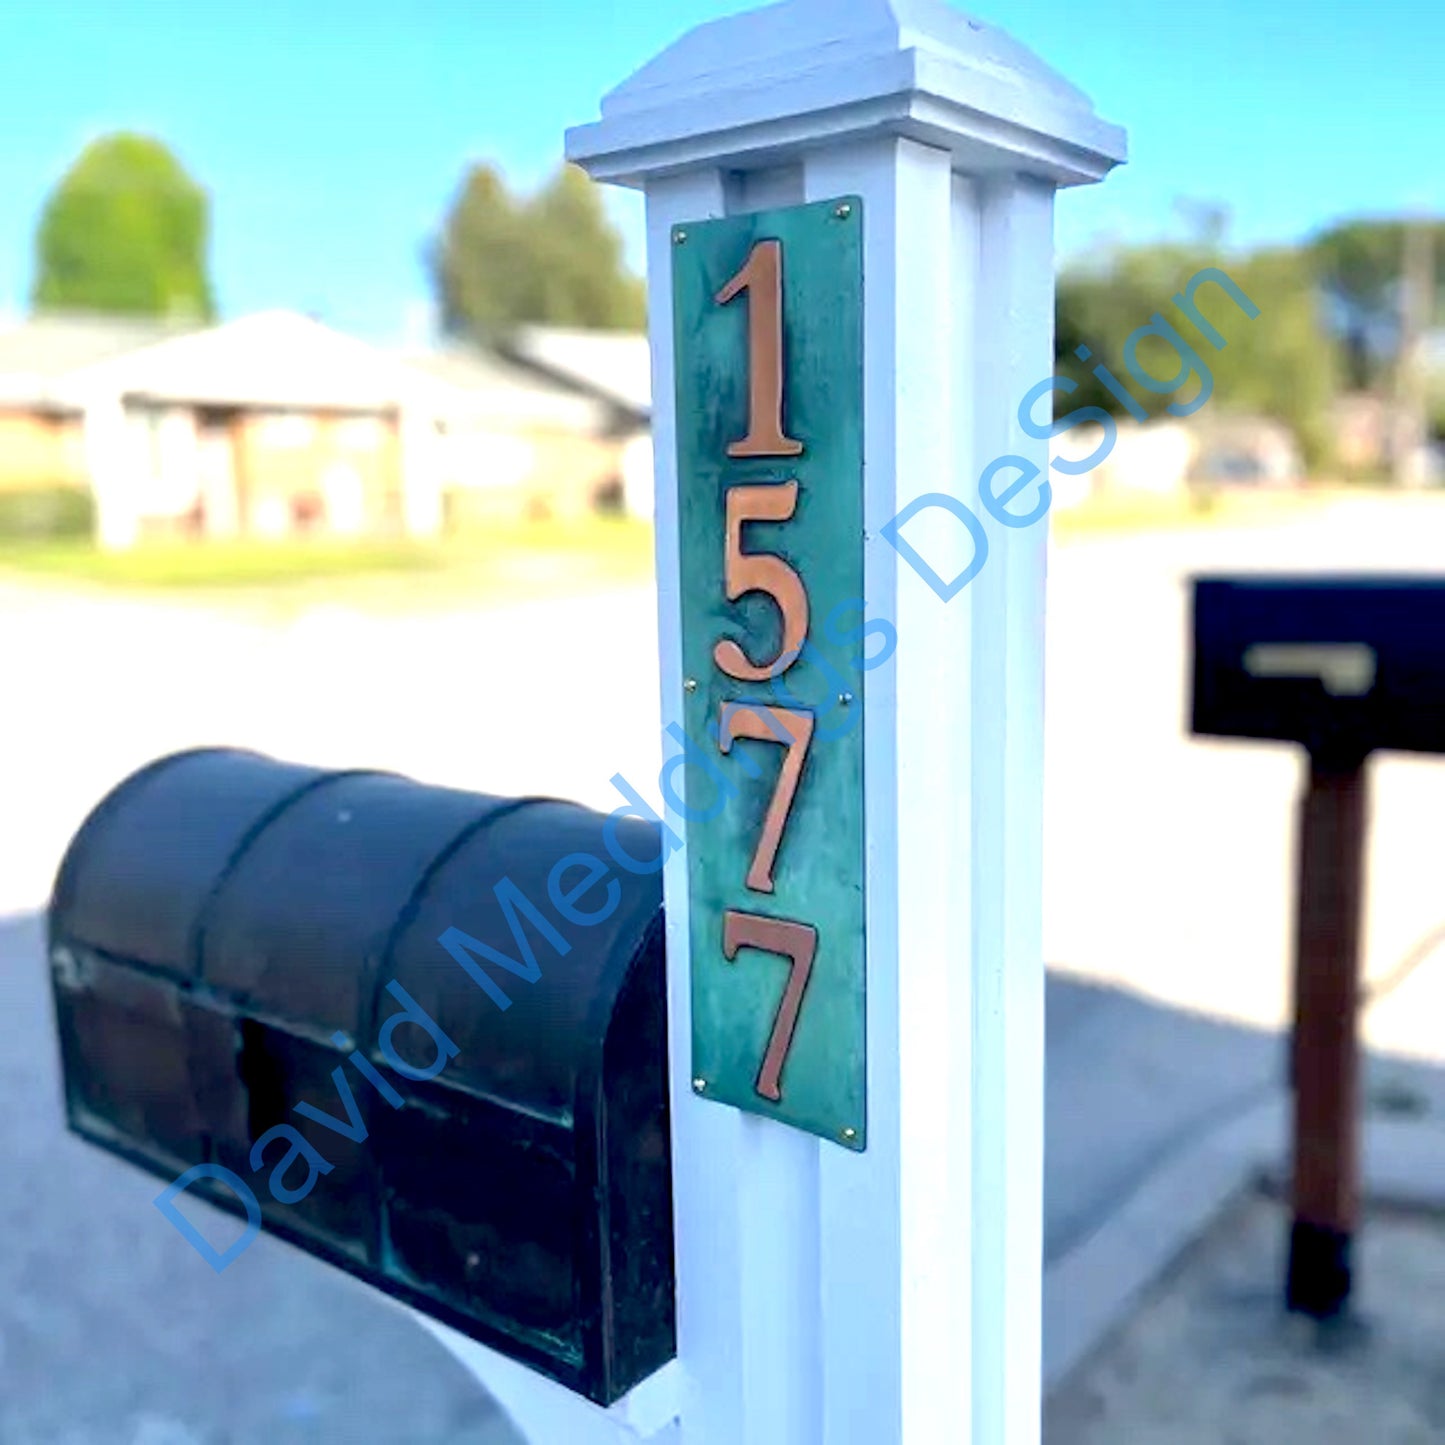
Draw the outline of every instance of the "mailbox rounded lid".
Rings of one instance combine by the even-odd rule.
[[[660,948],[661,843],[657,826],[635,817],[604,817],[576,804],[550,799],[506,799],[425,785],[388,773],[328,771],[285,764],[248,752],[215,748],[161,759],[123,782],[86,820],[61,864],[50,912],[51,939],[160,976],[214,1004],[331,1045],[337,1033],[379,1061],[378,1031],[400,1008],[388,984],[400,985],[458,1047],[437,1083],[546,1113],[571,1116],[579,1090],[597,1077],[613,1012],[634,964],[646,950]]]

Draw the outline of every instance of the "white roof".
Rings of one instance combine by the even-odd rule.
[[[534,326],[521,328],[510,342],[515,354],[537,368],[580,387],[644,418],[650,417],[652,404],[651,356],[647,334]]]
[[[479,425],[497,423],[511,427],[522,424],[591,435],[604,429],[608,420],[606,404],[570,385],[556,382],[490,352],[462,344],[451,344],[435,349],[402,351],[402,359],[455,389],[455,403],[449,410],[449,419]]]
[[[7,317],[0,321],[0,405],[39,407],[60,405],[58,394],[67,376],[85,366],[134,351],[170,337],[202,329],[200,322],[100,316],[80,313],[53,313],[18,319]]]
[[[463,426],[537,426],[571,433],[598,434],[614,424],[619,409],[645,419],[650,410],[650,357],[645,335],[529,327],[517,340],[515,360],[484,349],[456,344],[431,349],[395,352],[379,349],[298,313],[271,309],[216,326],[88,317],[44,317],[0,327],[0,405],[82,408],[94,400],[120,396],[168,404],[275,409],[374,411],[406,406]]]
[[[95,395],[115,394],[183,404],[366,411],[388,409],[404,404],[441,413],[457,403],[454,388],[386,352],[297,313],[277,310],[257,313],[209,329],[160,341],[82,366],[66,375],[57,390],[76,405]]]

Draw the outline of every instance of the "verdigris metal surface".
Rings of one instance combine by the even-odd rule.
[[[695,748],[687,777],[694,1088],[702,1097],[761,1114],[858,1150],[866,1145],[863,757],[861,626],[863,590],[863,319],[862,204],[856,197],[681,226],[673,236],[685,731]],[[789,808],[787,773],[801,751],[803,764]],[[729,497],[736,512],[730,540]]]
[[[199,1180],[187,1186],[235,1214],[246,1214],[244,1188],[264,1228],[601,1403],[610,1403],[674,1356],[674,1294],[661,900],[657,877],[606,869],[609,836],[635,858],[657,850],[656,827],[547,799],[508,800],[422,785],[396,775],[294,768],[247,752],[207,750],[164,759],[123,782],[85,822],[63,861],[50,912],[50,951],[68,1123],[75,1132],[171,1182],[198,1164],[230,1171],[227,1183]],[[318,1175],[284,1141],[300,1137],[326,1164]]]

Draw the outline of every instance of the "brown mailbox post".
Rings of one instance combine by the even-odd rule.
[[[1253,577],[1194,580],[1192,730],[1197,735],[1295,742],[1309,752],[1309,776],[1300,808],[1291,1077],[1294,1098],[1291,1231],[1286,1296],[1288,1308],[1320,1319],[1338,1315],[1348,1304],[1352,1281],[1351,1250],[1360,1212],[1360,1052],[1358,1025],[1368,797],[1366,763],[1377,748],[1442,754],[1445,744],[1445,581],[1431,577]]]

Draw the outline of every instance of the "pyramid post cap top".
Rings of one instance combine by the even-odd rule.
[[[656,149],[687,141],[695,155],[702,136],[716,137],[718,157],[729,153],[728,132],[785,124],[796,141],[799,121],[816,115],[820,136],[839,134],[836,116],[823,123],[824,112],[873,105],[872,130],[884,127],[878,103],[893,107],[888,129],[910,134],[906,121],[924,121],[936,131],[965,134],[984,124],[998,141],[997,122],[1078,152],[1076,174],[1067,162],[1055,167],[1062,180],[1096,179],[1125,157],[1124,133],[1096,117],[1089,98],[1007,33],[964,14],[943,0],[783,0],[779,3],[702,24],[684,35],[603,98],[600,121],[568,132],[568,154],[603,178],[635,183],[648,173],[674,167],[677,159],[656,154]]]
[[[1011,36],[954,8],[947,0],[786,0],[705,23],[689,31],[602,99],[603,118],[656,107],[670,100],[694,98],[700,93],[757,81],[759,74],[804,69],[812,71],[916,51],[943,56],[970,67],[1041,86],[1060,103],[1092,113],[1090,99]]]

